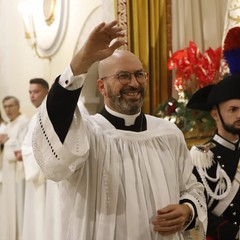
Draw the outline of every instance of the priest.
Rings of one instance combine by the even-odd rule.
[[[118,37],[125,36],[115,20],[109,23],[101,23],[91,32],[87,40],[65,71],[54,83],[46,100],[41,107],[34,134],[34,147],[35,155],[46,177],[59,181],[62,194],[63,211],[71,215],[63,219],[63,228],[67,235],[67,240],[119,240],[126,239],[137,240],[184,239],[184,231],[198,225],[200,239],[205,239],[204,232],[207,222],[205,201],[202,184],[197,182],[192,172],[192,167],[190,155],[181,132],[175,125],[165,120],[144,114],[141,110],[143,103],[148,81],[148,74],[144,69],[139,59],[132,52],[116,49],[126,43]],[[100,60],[98,68],[99,78],[96,83],[99,90],[104,97],[105,105],[100,113],[93,115],[85,114],[76,106],[85,80],[86,74],[92,64]],[[66,218],[69,220],[66,225]]]

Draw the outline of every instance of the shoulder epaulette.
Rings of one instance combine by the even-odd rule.
[[[197,166],[195,167],[206,169],[211,167],[213,163],[213,154],[211,150],[212,148],[216,146],[214,143],[210,142],[209,143],[202,145],[195,145],[191,148],[190,152],[194,166]]]

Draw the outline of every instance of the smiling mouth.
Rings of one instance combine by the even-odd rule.
[[[122,94],[124,94],[130,96],[136,96],[140,94],[140,92],[126,92]]]
[[[137,101],[135,100],[139,101],[140,98],[141,100],[141,93],[139,92],[124,92],[123,91],[122,96],[125,96],[126,99]]]

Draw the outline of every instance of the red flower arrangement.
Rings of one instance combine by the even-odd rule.
[[[215,128],[215,124],[209,113],[210,112],[194,111],[186,108],[186,105],[189,98],[195,91],[207,85],[217,83],[221,78],[220,68],[222,57],[222,49],[220,46],[215,50],[209,48],[204,52],[202,54],[196,44],[191,40],[188,47],[174,52],[168,60],[167,66],[169,70],[175,70],[174,86],[178,93],[179,97],[178,99],[172,98],[163,103],[160,104],[156,111],[156,115],[160,117],[165,118],[173,122],[185,133],[192,131],[197,128],[201,134],[198,136],[200,137],[214,128]]]
[[[189,46],[181,50],[176,51],[168,60],[167,68],[170,70],[176,69],[176,75],[174,83],[175,88],[178,92],[187,91],[191,94],[198,89],[204,86],[214,83],[219,80],[220,72],[219,73],[220,67],[220,63],[222,55],[222,50],[220,46],[215,50],[209,48],[202,54],[196,44],[192,41],[190,41]]]

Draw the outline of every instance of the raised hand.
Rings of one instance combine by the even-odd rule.
[[[118,48],[126,42],[122,39],[116,39],[119,37],[123,37],[124,33],[122,32],[122,28],[117,26],[117,21],[113,21],[106,24],[104,22],[95,27],[93,31],[91,32],[84,45],[74,57],[71,62],[72,71],[74,75],[78,75],[84,73],[86,73],[88,69],[94,62],[99,61],[109,56]]]

